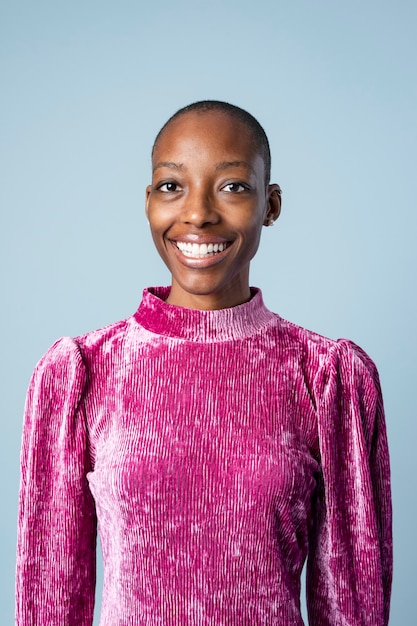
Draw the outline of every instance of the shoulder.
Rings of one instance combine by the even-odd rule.
[[[275,328],[277,346],[280,352],[284,351],[291,354],[307,367],[316,371],[321,368],[329,357],[333,350],[337,349],[337,341],[289,321],[275,314],[274,328]]]
[[[82,352],[87,351],[93,351],[103,349],[105,350],[106,346],[116,343],[124,338],[131,322],[131,317],[129,317],[103,327],[78,336],[74,339]]]
[[[36,365],[30,381],[28,393],[28,399],[34,397],[34,399],[42,397],[44,402],[46,400],[52,402],[56,401],[57,397],[70,392],[81,393],[86,381],[86,373],[83,358],[76,340],[70,337],[61,337],[49,348]]]
[[[289,346],[298,347],[302,352],[315,353],[320,357],[320,364],[323,365],[327,363],[330,367],[338,367],[343,363],[349,362],[352,366],[369,371],[371,373],[376,374],[376,369],[375,364],[366,352],[352,340],[344,338],[333,339],[298,325],[282,318],[275,313],[276,320],[275,324],[281,339],[287,342]]]
[[[337,387],[339,391],[349,388],[364,394],[380,392],[379,378],[377,369],[372,359],[363,349],[351,340],[346,338],[332,339],[288,321],[277,315],[274,324],[276,336],[275,340],[280,354],[286,353],[290,355],[292,363],[297,363],[296,372],[301,370],[310,388],[315,388],[318,393],[322,394]]]
[[[275,314],[277,326],[282,334],[287,336],[290,341],[298,345],[307,347],[315,348],[321,351],[326,351],[335,341],[318,333],[303,327],[281,317],[277,314]]]
[[[375,364],[369,355],[359,346],[350,339],[342,338],[331,343],[326,354],[326,358],[323,362],[323,375],[329,379],[336,378],[343,384],[353,384],[357,386],[366,383],[379,387],[379,378],[377,369]]]
[[[319,421],[322,425],[323,432],[327,431],[327,435],[338,437],[341,433],[349,431],[356,433],[359,438],[364,437],[369,449],[376,421],[383,413],[383,401],[377,368],[372,360],[364,350],[349,339],[340,339],[332,343],[320,368],[314,380],[313,392],[318,410]]]
[[[83,359],[78,345],[76,340],[70,337],[65,336],[56,340],[40,359],[35,368],[35,374],[41,375],[56,374],[59,372],[69,372],[69,370],[77,370],[83,367]]]
[[[89,361],[98,353],[105,353],[112,346],[123,340],[129,325],[130,317],[99,329],[74,337],[64,336],[56,340],[48,349],[36,365],[31,379],[38,381],[44,378],[46,382],[53,380],[74,380],[85,377]]]

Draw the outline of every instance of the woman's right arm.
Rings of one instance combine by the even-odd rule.
[[[31,379],[26,402],[21,455],[21,477],[18,524],[16,595],[16,626],[91,626],[93,618],[95,585],[96,526],[95,508],[86,475],[91,469],[85,418],[81,402],[86,382],[85,367],[76,341],[64,337],[54,344],[38,364]]]

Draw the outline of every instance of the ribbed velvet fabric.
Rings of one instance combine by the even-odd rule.
[[[307,602],[311,626],[382,626],[388,623],[392,554],[389,464],[382,400],[375,366],[362,350],[347,340],[332,341],[283,320],[265,307],[259,290],[243,305],[224,310],[198,311],[166,304],[169,288],[146,289],[139,309],[131,318],[75,339],[64,338],[55,343],[36,367],[28,392],[23,436],[17,567],[17,625],[22,626],[85,626],[93,624],[95,577],[96,519],[103,549],[104,583],[100,626],[300,626],[300,574],[307,556]]]

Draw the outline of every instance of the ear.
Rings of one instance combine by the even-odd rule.
[[[145,207],[145,208],[146,217],[149,219],[148,213],[149,207],[149,202],[151,191],[151,185],[148,185],[146,188]]]
[[[281,210],[281,189],[278,184],[268,184],[267,196],[266,211],[265,218],[263,224],[266,226],[274,225],[273,224],[278,218],[280,214]]]

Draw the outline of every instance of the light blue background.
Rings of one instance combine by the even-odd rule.
[[[417,15],[415,2],[353,1],[348,2],[241,0],[130,2],[124,1],[38,2],[2,2],[0,8],[1,80],[1,340],[1,484],[0,625],[13,623],[14,556],[21,418],[27,383],[36,361],[59,335],[76,335],[127,316],[136,309],[144,286],[168,282],[168,275],[152,246],[143,212],[144,189],[150,178],[150,147],[158,128],[178,107],[202,98],[225,99],[246,108],[258,117],[269,135],[273,156],[273,180],[283,187],[283,213],[275,228],[266,230],[252,272],[252,283],[262,287],[268,307],[295,322],[332,337],[348,336],[364,347],[378,364],[384,389],[391,454],[395,519],[395,568],[391,625],[413,624],[415,609],[417,496],[414,475],[416,440],[416,275]]]

